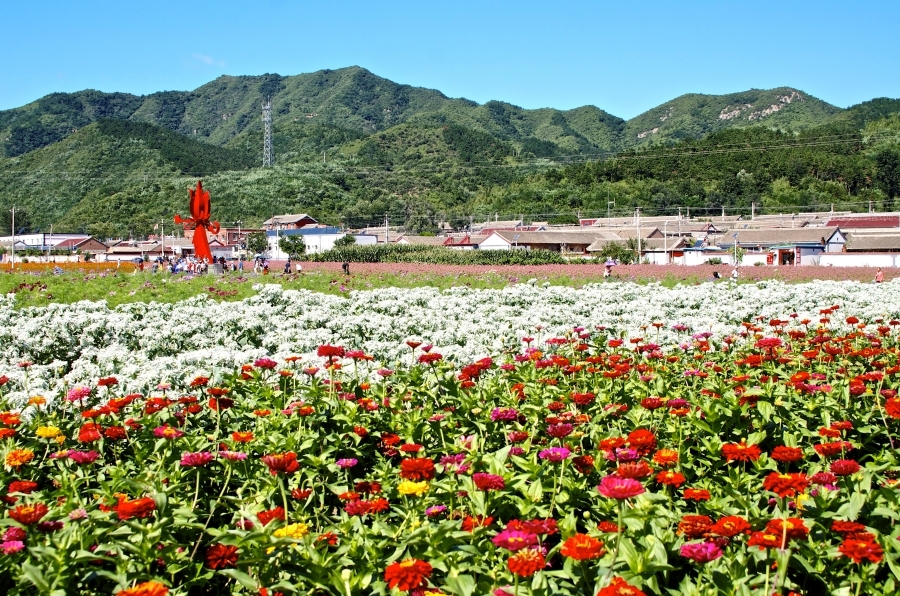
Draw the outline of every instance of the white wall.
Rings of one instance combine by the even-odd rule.
[[[818,260],[819,265],[840,267],[857,266],[880,267],[900,267],[900,253],[827,253],[820,256]]]
[[[314,253],[323,252],[334,248],[334,243],[348,234],[338,233],[340,234],[313,234],[303,235],[307,253]],[[287,259],[287,254],[281,251],[278,246],[278,241],[281,236],[267,236],[269,243],[269,249],[268,254],[271,259],[278,260],[282,260]],[[355,236],[357,245],[374,245],[377,241],[376,235],[368,235],[360,234]]]
[[[496,233],[492,233],[479,244],[477,248],[484,250],[508,250],[511,248],[511,244]]]

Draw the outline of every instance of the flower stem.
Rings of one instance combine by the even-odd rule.
[[[618,526],[616,546],[611,564],[604,580],[604,584],[608,584],[611,579],[619,554],[621,545],[622,537],[624,533],[623,520],[624,500],[618,500]]]

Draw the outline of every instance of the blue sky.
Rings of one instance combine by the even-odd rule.
[[[900,97],[896,27],[900,19],[900,2],[893,0],[851,2],[790,0],[731,3],[707,1],[550,1],[358,2],[296,2],[288,0],[233,1],[75,2],[34,2],[4,3],[0,29],[0,110],[19,106],[54,91],[73,91],[89,88],[145,94],[158,90],[191,90],[221,75],[276,73],[287,75],[356,64],[397,82],[439,89],[447,95],[483,102],[496,98],[528,108],[551,107],[566,109],[591,103],[626,119],[686,92],[722,93],[790,85],[843,108],[878,96]]]

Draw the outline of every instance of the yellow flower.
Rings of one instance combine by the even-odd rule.
[[[26,449],[17,449],[7,453],[5,460],[7,465],[11,467],[18,467],[28,463],[33,460],[34,456],[33,451]]]
[[[64,435],[60,435],[55,438],[56,442],[61,445],[61,444],[65,442],[65,437]]]
[[[36,431],[36,435],[41,438],[48,438],[48,439],[57,437],[61,432],[60,428],[53,426],[40,426]]]
[[[303,523],[294,523],[282,527],[276,530],[273,534],[274,537],[281,538],[285,538],[300,539],[309,533],[309,528],[307,524]]]
[[[32,405],[39,406],[46,404],[46,398],[43,396],[32,396],[28,401],[28,405]]]
[[[407,481],[402,482],[397,486],[398,492],[403,495],[408,495],[421,496],[427,492],[430,488],[428,482],[424,481],[419,482]]]

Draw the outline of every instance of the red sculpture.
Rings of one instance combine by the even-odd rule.
[[[198,180],[196,189],[188,189],[190,200],[190,208],[191,218],[183,219],[177,214],[174,219],[175,223],[183,225],[185,230],[194,230],[193,241],[196,258],[205,259],[209,264],[213,262],[206,233],[208,231],[215,236],[220,230],[220,222],[210,222],[211,208],[209,193],[203,189],[202,182]]]

